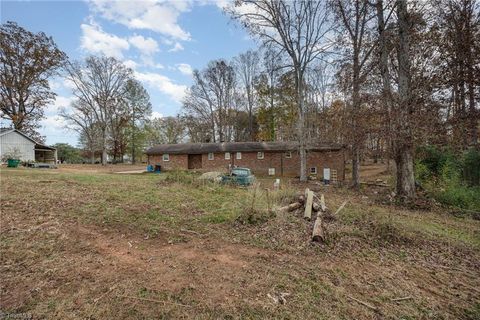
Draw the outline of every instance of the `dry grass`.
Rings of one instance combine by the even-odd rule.
[[[379,204],[372,194],[355,194],[345,189],[323,187],[328,206],[334,210],[348,197],[349,203],[336,220],[328,225],[330,242],[326,245],[312,245],[309,240],[311,223],[293,214],[276,215],[253,224],[240,224],[237,219],[248,210],[263,212],[265,208],[289,199],[293,192],[287,189],[277,193],[264,191],[271,181],[264,180],[256,191],[199,183],[194,179],[151,174],[141,175],[119,175],[81,170],[78,166],[75,171],[55,170],[1,170],[1,285],[0,310],[9,313],[29,313],[37,318],[62,319],[148,319],[152,318],[241,319],[263,318],[296,319],[474,319],[480,318],[480,223],[474,220],[449,216],[439,212],[413,211]],[[288,292],[285,304],[278,304],[272,299]],[[378,310],[373,310],[351,299],[362,300]]]

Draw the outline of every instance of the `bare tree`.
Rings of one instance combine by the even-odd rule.
[[[34,34],[24,29],[13,22],[8,22],[0,26],[0,109],[2,118],[11,120],[15,129],[22,130],[29,134],[33,134],[38,126],[37,122],[43,117],[43,108],[55,99],[55,94],[51,91],[48,80],[63,63],[66,58],[65,54],[58,49],[52,38],[48,37],[43,33]]]
[[[168,117],[160,118],[152,120],[148,123],[147,128],[148,133],[147,136],[147,142],[149,145],[162,144],[172,144],[181,143],[184,139],[186,135],[186,129],[184,120],[179,116],[174,117]]]
[[[397,50],[398,68],[398,103],[394,112],[394,126],[396,134],[393,140],[394,148],[394,155],[396,166],[396,189],[399,196],[406,198],[414,198],[415,192],[414,165],[412,123],[412,117],[414,110],[411,92],[411,67],[410,62],[411,54],[410,50],[412,26],[412,20],[407,7],[407,0],[397,0],[396,4],[398,21],[398,46]]]
[[[126,87],[125,102],[127,106],[130,125],[129,127],[130,131],[130,143],[132,164],[135,164],[136,159],[137,135],[138,127],[145,123],[152,113],[152,106],[150,102],[149,94],[139,81],[133,79],[127,80]]]
[[[277,110],[279,94],[277,86],[279,85],[280,75],[280,71],[283,67],[281,54],[270,46],[266,46],[263,56],[263,69],[256,83],[256,89],[258,100],[257,118],[260,125],[260,137],[262,140],[273,141],[277,140],[277,131],[279,119]]]
[[[59,115],[66,120],[66,128],[70,130],[76,131],[79,135],[84,148],[90,152],[91,159],[91,163],[95,164],[95,152],[100,148],[99,144],[101,133],[98,126],[95,121],[95,117],[90,108],[81,100],[74,100],[70,106],[72,110],[68,111],[64,108],[61,109]]]
[[[251,141],[255,141],[254,122],[254,108],[256,103],[257,97],[255,90],[255,82],[258,78],[259,72],[259,53],[256,51],[250,50],[246,52],[239,55],[235,60],[235,67],[240,80],[243,86],[245,97],[246,95],[246,102],[248,117],[248,122],[249,138]]]
[[[247,29],[254,35],[258,36],[266,43],[271,43],[287,53],[290,58],[290,67],[294,70],[298,113],[297,133],[299,145],[300,159],[300,180],[305,182],[307,178],[306,167],[306,148],[307,140],[305,134],[305,73],[310,64],[327,50],[326,39],[330,29],[327,18],[328,14],[325,1],[277,0],[243,0],[236,2],[239,7],[228,10],[234,18],[240,20]]]
[[[451,102],[452,106],[449,120],[453,128],[454,140],[458,147],[464,148],[478,143],[478,121],[480,116],[476,106],[480,100],[480,91],[476,93],[476,88],[480,87],[480,40],[480,3],[476,0],[434,0],[439,25],[441,29],[439,43],[439,50],[445,63],[441,71],[445,84],[451,91]]]
[[[360,127],[358,119],[362,102],[361,99],[361,89],[371,68],[368,64],[369,59],[374,49],[374,42],[372,41],[371,30],[369,24],[374,17],[372,8],[368,0],[340,0],[331,2],[340,25],[340,43],[345,50],[346,59],[346,63],[351,66],[351,71],[348,83],[351,95],[350,99],[352,143],[352,179],[353,187],[358,188],[360,184],[360,175],[359,177],[361,148],[363,141],[363,128]]]
[[[69,63],[66,68],[67,73],[67,77],[74,85],[73,93],[77,98],[81,100],[85,107],[89,108],[89,112],[93,115],[95,122],[101,130],[102,164],[106,166],[107,160],[108,140],[108,135],[109,121],[115,109],[122,105],[125,97],[126,89],[126,84],[132,75],[132,71],[123,65],[123,63],[111,57],[99,57],[91,56],[86,59],[84,64],[76,63]]]
[[[183,108],[186,113],[194,116],[203,122],[208,121],[210,124],[211,135],[213,142],[220,141],[230,141],[233,135],[233,130],[230,119],[235,113],[231,111],[237,109],[237,94],[235,89],[236,79],[234,69],[231,65],[224,60],[216,60],[210,62],[207,67],[201,71],[194,71],[194,83],[188,92],[183,104]]]

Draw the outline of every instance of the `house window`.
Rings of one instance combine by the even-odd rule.
[[[163,161],[169,161],[169,154],[163,154]]]
[[[268,171],[268,175],[272,176],[275,175],[275,168],[269,168]]]
[[[242,159],[242,155],[241,152],[236,152],[236,158],[237,160],[241,160]]]
[[[317,174],[317,168],[315,167],[311,167],[310,170],[310,174]]]
[[[208,160],[214,160],[214,153],[208,153]]]
[[[225,160],[230,160],[230,154],[231,153],[227,152],[225,154]]]
[[[264,159],[264,152],[257,152],[257,159]]]
[[[287,151],[286,153],[285,151],[285,158],[292,158],[292,154],[291,151]]]

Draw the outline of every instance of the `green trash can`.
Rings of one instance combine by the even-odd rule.
[[[18,166],[20,162],[20,160],[18,159],[7,159],[7,167],[11,167],[14,168],[18,167]]]

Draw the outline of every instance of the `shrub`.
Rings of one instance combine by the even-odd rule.
[[[462,166],[463,170],[463,178],[468,185],[473,186],[480,186],[480,151],[472,148],[464,154]]]
[[[267,221],[271,218],[275,216],[274,212],[271,209],[271,205],[270,201],[269,196],[265,191],[259,189],[257,185],[255,185],[249,189],[249,192],[242,196],[239,200],[237,205],[238,213],[236,221],[242,224],[258,224],[263,223]]]
[[[443,152],[435,146],[428,145],[426,146],[422,146],[417,149],[417,158],[421,160],[418,161],[425,166],[431,174],[437,176],[439,175],[444,164],[447,158],[450,154],[450,152]]]
[[[422,162],[417,160],[415,164],[415,179],[418,181],[424,182],[429,181],[432,177],[432,173],[428,166]]]
[[[444,204],[461,208],[469,210],[480,211],[480,187],[469,187],[462,185],[457,184],[453,185],[448,185],[444,187],[437,191],[433,192],[434,197],[440,202]]]
[[[187,171],[181,170],[174,170],[167,172],[165,180],[167,182],[173,182],[187,184],[192,184],[195,180],[195,176],[191,173]]]
[[[438,201],[444,204],[470,210],[480,210],[480,170],[480,152],[474,149],[470,149],[460,156],[455,156],[453,152],[448,149],[441,150],[433,146],[428,146],[417,149],[417,159],[415,167],[415,176]]]

